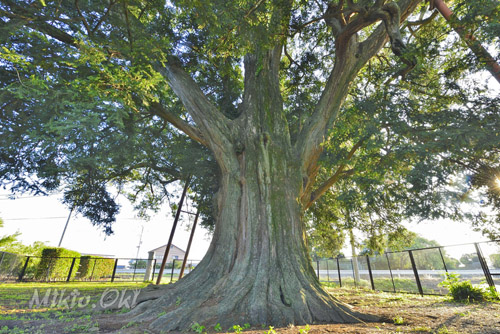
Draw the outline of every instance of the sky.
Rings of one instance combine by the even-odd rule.
[[[118,201],[121,206],[121,211],[114,226],[115,233],[107,237],[98,227],[94,227],[88,220],[80,215],[72,215],[69,222],[61,247],[77,251],[81,253],[106,255],[123,258],[136,258],[139,243],[142,239],[139,251],[139,258],[147,258],[147,252],[167,243],[173,222],[172,212],[166,207],[148,221],[142,220],[136,217],[130,203],[123,197],[119,197]],[[61,237],[69,212],[68,208],[60,202],[61,194],[44,197],[33,197],[25,195],[20,198],[13,200],[7,198],[8,192],[0,190],[0,216],[4,222],[4,227],[0,231],[0,236],[17,232],[21,233],[20,240],[25,244],[30,244],[36,241],[43,241],[52,246],[57,246]],[[440,221],[425,221],[418,224],[405,223],[406,227],[428,239],[434,240],[444,246],[488,240],[479,233],[472,231],[466,223],[438,220]],[[201,260],[209,247],[210,237],[207,231],[198,226],[189,256],[189,260]],[[173,242],[177,246],[185,250],[188,242],[189,234],[187,221],[190,215],[183,214],[184,223],[179,223]],[[350,251],[346,249],[343,254],[350,255]]]
[[[114,235],[106,236],[99,228],[92,225],[90,221],[80,215],[72,215],[62,242],[61,247],[88,254],[110,255],[114,257],[133,258],[137,256],[138,246],[141,239],[141,231],[143,226],[142,241],[139,251],[139,258],[147,258],[148,251],[154,249],[167,243],[173,222],[172,212],[166,207],[148,221],[143,220],[136,217],[132,207],[126,198],[121,196],[117,199],[122,208],[113,227]],[[11,200],[6,197],[10,193],[6,191],[0,191],[0,217],[4,222],[4,228],[0,229],[0,236],[17,232],[21,233],[19,240],[26,244],[31,244],[36,241],[42,241],[51,246],[58,246],[69,212],[68,208],[60,201],[62,194],[40,197],[34,197],[24,194],[17,199]],[[189,256],[189,260],[201,260],[208,248],[210,238],[205,230],[198,225]],[[190,233],[187,229],[187,224],[190,215],[184,213],[182,217],[185,222],[179,223],[172,243],[185,251]]]

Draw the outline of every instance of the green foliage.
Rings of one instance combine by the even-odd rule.
[[[146,260],[130,260],[129,263],[129,268],[142,269],[146,269],[148,261]]]
[[[76,277],[79,279],[87,279],[94,280],[106,277],[110,277],[112,274],[115,262],[115,260],[113,259],[99,257],[97,256],[86,255],[80,257],[80,265]]]
[[[71,277],[75,277],[80,260],[80,253],[62,248],[44,248],[42,251],[42,257],[36,268],[35,277],[36,279],[57,280],[66,279],[69,273],[73,259],[76,258]]]
[[[238,334],[242,332],[243,328],[239,325],[233,325],[231,328],[232,331],[234,331],[234,333]]]
[[[468,254],[463,254],[460,258],[460,263],[463,264],[465,269],[481,269],[481,265],[478,258],[477,253],[472,253]]]
[[[214,331],[216,332],[220,332],[222,331],[222,327],[221,327],[220,323],[217,323],[214,327]]]
[[[19,242],[14,242],[3,246],[1,250],[2,251],[8,252],[21,255],[33,256],[38,257],[42,256],[42,251],[48,246],[43,242],[37,241],[30,245],[25,245]]]
[[[500,254],[492,254],[491,253],[490,258],[492,262],[493,267],[499,269],[500,267]]]
[[[201,325],[196,322],[191,325],[191,329],[192,331],[197,333],[200,334],[204,333],[205,328],[206,327]]]
[[[397,316],[393,318],[393,323],[396,325],[403,325],[405,323],[404,318],[400,316]]]
[[[486,290],[479,286],[473,286],[471,282],[467,280],[460,281],[459,275],[454,273],[446,273],[445,280],[439,284],[449,290],[449,294],[453,299],[455,301],[465,303],[477,302],[481,302],[487,300],[498,300],[498,295],[495,289],[490,289]]]
[[[269,326],[269,330],[264,333],[269,334],[276,334],[276,331],[275,331],[273,326]]]
[[[310,327],[307,323],[303,328],[299,329],[299,334],[308,334],[311,328]]]
[[[249,1],[198,1],[105,3],[101,1],[82,1],[78,8],[70,1],[52,2],[39,0],[28,7],[19,1],[0,1],[0,139],[0,180],[13,191],[43,194],[63,188],[65,203],[111,234],[118,209],[113,188],[126,193],[141,215],[146,216],[176,195],[169,185],[193,175],[192,194],[202,212],[203,224],[213,228],[215,213],[212,198],[217,191],[221,172],[210,150],[184,135],[172,118],[200,128],[169,84],[164,64],[174,63],[190,75],[218,112],[229,120],[236,120],[244,110],[246,79],[264,74],[268,65],[262,62],[262,55],[273,50],[284,50],[272,81],[280,84],[279,108],[272,113],[283,122],[288,142],[295,144],[306,124],[310,123],[338,55],[343,53],[327,20],[327,3],[320,1],[261,2]],[[372,251],[380,251],[403,234],[400,222],[405,218],[426,219],[449,218],[468,221],[492,238],[500,233],[494,222],[500,219],[488,213],[500,207],[500,193],[492,183],[499,171],[499,97],[488,95],[488,86],[476,81],[471,74],[481,74],[482,66],[461,40],[448,37],[449,25],[439,16],[425,24],[405,25],[401,33],[407,48],[404,56],[418,61],[412,71],[404,74],[400,58],[384,48],[364,66],[346,87],[339,87],[345,104],[328,121],[328,132],[320,133],[325,139],[314,179],[318,185],[336,176],[334,184],[309,210],[311,247],[319,257],[335,256],[344,240],[342,230],[355,228],[364,233]],[[499,6],[495,0],[454,1],[457,19],[479,39],[499,50]],[[368,24],[354,39],[367,40],[378,28]],[[245,59],[258,58],[253,69],[244,68]],[[431,17],[424,3],[417,7],[423,17]],[[462,208],[464,202],[478,203],[473,211]]]
[[[1,236],[0,239],[0,250],[1,250],[5,247],[7,247],[13,243],[17,241],[17,237],[21,234],[20,233],[16,233],[12,235]],[[3,221],[0,217],[0,228],[4,227],[3,226]]]

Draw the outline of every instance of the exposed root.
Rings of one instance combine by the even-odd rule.
[[[166,331],[179,331],[189,329],[193,323],[197,322],[207,327],[212,327],[218,323],[225,329],[230,329],[233,325],[249,323],[253,326],[267,325],[280,326],[325,323],[354,323],[378,321],[377,317],[352,311],[350,306],[340,302],[329,295],[320,293],[314,296],[304,289],[298,292],[291,298],[286,296],[277,289],[276,293],[269,289],[266,298],[260,302],[252,299],[253,291],[252,284],[224,289],[217,284],[211,286],[203,286],[198,290],[186,290],[182,281],[174,284],[165,286],[150,286],[144,289],[138,299],[139,303],[135,308],[125,315],[128,321],[148,323],[151,330]],[[282,301],[287,298],[286,302]]]

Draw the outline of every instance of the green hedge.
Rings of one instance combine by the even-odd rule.
[[[42,256],[36,267],[35,274],[35,279],[56,280],[66,279],[69,273],[73,259],[76,258],[75,264],[73,270],[71,277],[74,277],[79,264],[80,253],[62,248],[57,248],[44,248],[42,251]]]
[[[89,256],[82,256],[80,259],[80,266],[76,277],[79,279],[98,279],[111,276],[114,268],[115,260],[113,259],[94,256],[87,255]]]

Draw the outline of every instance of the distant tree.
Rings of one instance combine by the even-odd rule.
[[[17,241],[17,237],[21,234],[20,233],[16,233],[11,235],[0,236],[0,249],[1,251],[4,247],[8,247],[11,244]],[[3,226],[3,221],[0,217],[0,228],[4,227]]]
[[[500,269],[500,254],[491,254],[490,257],[490,259],[492,262],[493,267],[497,269]]]
[[[471,253],[469,254],[463,254],[460,258],[460,263],[464,265],[463,269],[481,269],[481,265],[479,261],[479,259],[476,253]]]
[[[147,266],[147,261],[145,260],[130,260],[129,263],[129,268],[134,269],[132,268],[141,269],[145,269]]]

